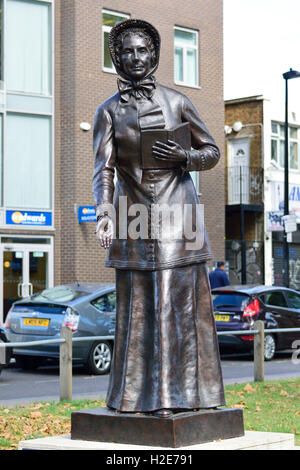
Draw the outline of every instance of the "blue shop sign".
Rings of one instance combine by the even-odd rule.
[[[6,210],[6,224],[10,225],[27,226],[52,226],[52,213],[50,212],[26,211],[20,210]]]
[[[79,223],[86,222],[96,222],[96,212],[94,206],[78,206],[78,221]]]

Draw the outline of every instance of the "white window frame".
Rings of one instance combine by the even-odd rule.
[[[49,116],[52,123],[51,135],[51,148],[50,152],[51,164],[50,168],[51,174],[49,174],[51,195],[50,196],[51,205],[50,209],[45,209],[45,212],[52,212],[52,225],[47,227],[35,226],[22,226],[22,230],[27,231],[41,231],[46,230],[49,232],[54,231],[55,195],[54,187],[55,183],[54,179],[55,161],[54,157],[55,153],[55,119],[54,110],[55,102],[54,103],[55,90],[55,4],[54,0],[28,0],[37,3],[47,3],[50,7],[50,29],[51,37],[49,58],[51,67],[50,75],[51,75],[51,95],[41,95],[33,93],[15,92],[9,92],[6,88],[6,16],[7,8],[6,6],[7,0],[3,0],[3,16],[2,20],[3,28],[2,35],[3,45],[2,43],[3,51],[2,52],[3,82],[0,82],[1,88],[0,93],[3,97],[3,105],[0,105],[0,112],[3,117],[2,131],[3,135],[2,142],[2,174],[0,171],[0,178],[2,178],[2,194],[0,200],[0,227],[15,230],[20,230],[19,226],[6,225],[2,222],[5,220],[5,209],[19,210],[19,207],[6,208],[4,205],[4,196],[6,180],[5,175],[4,155],[6,151],[6,120],[7,112],[44,116]],[[39,97],[47,100],[51,99],[51,112],[38,112],[34,109],[30,110],[21,108],[7,108],[7,94],[18,95],[28,97]],[[40,209],[26,209],[29,211],[40,211]]]
[[[1,90],[11,94],[37,97],[48,98],[54,99],[55,75],[55,49],[54,51],[55,43],[55,7],[54,0],[24,0],[25,2],[32,3],[43,3],[48,5],[50,13],[49,18],[49,34],[52,36],[49,42],[50,48],[48,57],[49,69],[49,93],[27,92],[16,90],[11,90],[7,88],[7,81],[6,74],[7,70],[6,63],[6,58],[7,54],[6,49],[6,24],[7,4],[7,0],[3,0],[2,3],[3,8],[2,15],[2,25],[3,29],[2,34],[2,46],[3,50],[2,55],[2,67],[4,71],[2,69],[2,75]],[[54,110],[54,104],[53,107]]]
[[[117,73],[113,64],[112,63],[112,68],[106,67],[104,65],[104,43],[105,45],[104,38],[104,33],[108,33],[111,31],[112,27],[105,25],[103,25],[103,14],[105,13],[109,14],[113,16],[120,17],[120,16],[124,17],[124,20],[129,19],[130,19],[130,15],[120,12],[110,10],[106,9],[102,9],[102,19],[101,17],[102,25],[102,71],[110,73],[115,74]]]
[[[271,144],[272,146],[272,141],[276,141],[277,145],[277,153],[278,161],[274,160],[271,154],[271,161],[274,162],[279,169],[285,169],[283,168],[285,167],[280,164],[280,143],[285,141],[285,137],[284,136],[282,137],[280,133],[280,127],[285,125],[284,124],[280,122],[272,121],[270,126],[276,125],[277,129],[277,133],[274,133],[272,127],[271,128]],[[289,153],[289,171],[299,172],[300,168],[300,128],[296,126],[291,126],[290,124],[288,128],[289,136],[289,145],[292,141],[293,142],[298,144],[298,168],[291,168],[290,163],[290,150]],[[297,138],[292,138],[291,135],[291,128],[296,129],[297,131]]]
[[[177,85],[189,87],[194,88],[200,88],[199,83],[199,32],[196,30],[190,28],[186,28],[177,26],[174,26],[174,83]],[[192,49],[196,50],[196,84],[192,85],[188,83],[186,77],[187,69],[186,65],[187,61],[187,49]],[[175,47],[179,47],[183,49],[183,81],[178,81],[175,77]],[[192,33],[196,35],[196,44],[187,46],[186,43],[181,43],[180,40],[176,40],[175,34],[176,30]]]

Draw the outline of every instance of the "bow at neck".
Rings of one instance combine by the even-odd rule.
[[[156,87],[156,82],[154,76],[150,76],[136,82],[119,78],[118,81],[118,86],[121,97],[121,101],[128,102],[130,96],[132,96],[138,100],[142,98],[151,99],[153,92]]]

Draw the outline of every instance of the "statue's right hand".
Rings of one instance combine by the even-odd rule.
[[[112,244],[113,237],[114,231],[114,227],[113,220],[107,215],[106,215],[99,219],[97,223],[95,231],[102,247],[106,249]]]

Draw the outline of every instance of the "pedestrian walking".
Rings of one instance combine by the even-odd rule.
[[[225,286],[230,285],[230,282],[226,272],[225,271],[225,262],[221,261],[217,263],[217,267],[214,271],[210,272],[209,277],[211,288],[212,289]]]

